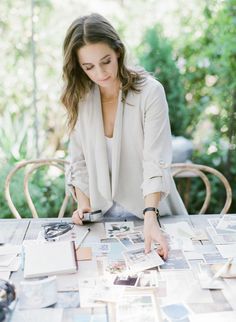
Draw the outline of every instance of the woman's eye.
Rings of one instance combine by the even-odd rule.
[[[92,69],[93,67],[94,66],[85,68],[86,71],[88,71]]]
[[[104,64],[108,64],[112,61],[109,60],[107,61],[102,63]]]

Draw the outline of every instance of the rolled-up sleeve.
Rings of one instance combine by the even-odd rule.
[[[170,189],[171,175],[170,170],[170,166],[172,158],[172,146],[170,125],[168,113],[168,107],[163,86],[159,82],[155,82],[155,86],[149,91],[148,96],[144,105],[144,138],[143,161],[143,182],[141,186],[144,197],[150,193],[159,192],[161,193],[161,199],[165,198],[169,193]]]
[[[72,194],[75,200],[76,200],[75,192],[74,188],[78,188],[89,198],[89,187],[88,172],[86,163],[81,143],[79,129],[75,128],[72,132],[70,136],[69,147],[69,160],[70,164],[68,166],[66,170],[66,181],[67,187]]]

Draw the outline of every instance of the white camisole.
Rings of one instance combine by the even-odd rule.
[[[108,163],[110,175],[111,175],[112,171],[112,146],[113,138],[110,138],[105,136],[106,146],[107,149]]]

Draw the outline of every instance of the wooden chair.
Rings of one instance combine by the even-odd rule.
[[[225,188],[226,194],[226,200],[223,208],[219,214],[226,214],[230,207],[232,200],[232,191],[230,185],[228,181],[223,174],[222,174],[217,170],[211,167],[203,165],[198,164],[186,163],[173,163],[171,166],[172,177],[187,178],[188,182],[187,193],[187,199],[189,196],[190,178],[195,177],[200,177],[205,184],[206,192],[205,200],[199,214],[205,214],[209,204],[211,197],[211,185],[206,173],[211,174],[217,177],[223,184]]]
[[[5,197],[9,207],[11,210],[15,218],[20,219],[22,218],[15,206],[12,200],[10,192],[10,184],[13,177],[16,173],[20,169],[25,167],[26,169],[24,176],[24,194],[28,205],[32,214],[33,218],[38,218],[38,214],[31,198],[29,190],[29,179],[33,172],[38,169],[45,166],[52,166],[60,169],[64,174],[65,170],[65,165],[70,163],[68,161],[61,159],[56,159],[50,158],[52,159],[39,159],[23,161],[19,162],[9,173],[6,179],[5,184]],[[70,196],[66,191],[58,216],[59,218],[63,217],[67,206]]]

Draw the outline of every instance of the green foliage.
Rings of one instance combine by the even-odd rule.
[[[64,197],[65,189],[64,175],[56,171],[52,171],[52,168],[47,168],[45,167],[34,174],[29,183],[29,189],[32,200],[38,213],[39,217],[57,217]],[[33,217],[26,202],[23,190],[23,182],[25,169],[20,169],[13,177],[10,187],[10,191],[14,205],[22,217],[24,218]],[[4,183],[8,173],[15,164],[5,163],[0,169],[0,176],[2,180],[0,182],[0,210],[1,208],[0,218],[8,218],[13,216],[10,211],[5,200],[4,194]],[[65,216],[71,216],[73,204],[70,202],[67,207]]]
[[[236,125],[236,49],[235,45],[236,33],[236,0],[223,1],[219,0],[211,0],[200,3],[199,11],[201,16],[191,16],[182,15],[181,32],[173,43],[163,37],[161,28],[157,25],[146,30],[142,43],[139,47],[137,52],[139,56],[140,63],[158,79],[162,82],[165,87],[170,110],[170,119],[173,134],[178,135],[190,136],[196,145],[193,157],[193,162],[211,166],[219,170],[229,179],[233,192],[233,202],[229,212],[235,212],[236,208]],[[204,188],[200,182],[191,182],[191,197],[190,212],[193,213],[200,209],[204,199]],[[224,188],[218,181],[213,183],[213,197],[208,212],[213,213],[219,212],[223,205],[225,196]],[[175,13],[181,17],[181,11]]]
[[[182,76],[188,99],[188,107],[191,117],[191,123],[189,127],[189,131],[193,137],[194,141],[197,142],[198,148],[195,152],[193,160],[194,162],[208,165],[216,168],[228,177],[233,191],[233,202],[230,212],[235,212],[236,198],[236,177],[235,173],[236,157],[236,136],[235,132],[236,116],[236,81],[235,77],[236,69],[236,51],[235,47],[236,31],[236,0],[228,0],[226,1],[208,1],[203,12],[203,29],[196,40],[196,35],[192,32],[186,35],[179,52],[180,56],[184,62],[182,70]],[[220,197],[223,193],[223,188],[217,187],[217,191],[218,195],[213,199],[213,204],[209,212],[217,212]],[[196,190],[196,199],[198,199],[198,194]]]
[[[30,126],[29,120],[24,114],[20,115],[16,115],[12,114],[7,111],[5,111],[2,116],[0,120],[0,158],[7,160],[11,163],[11,162],[15,162],[32,157],[33,156],[32,149],[33,151],[32,141],[33,132],[29,130]]]
[[[181,80],[180,73],[176,65],[176,62],[173,56],[173,49],[170,41],[163,37],[161,29],[159,25],[155,25],[155,26],[147,30],[144,35],[142,43],[137,50],[137,54],[139,58],[140,65],[144,67],[148,71],[152,73],[154,77],[160,81],[164,86],[169,107],[170,120],[171,124],[172,132],[175,135],[186,135],[186,128],[189,121],[187,108],[185,108],[184,95],[184,89]]]
[[[57,217],[60,208],[64,197],[64,190],[65,186],[64,175],[56,173],[54,176],[48,169],[44,169],[37,172],[32,180],[29,188],[31,192],[33,202],[38,213],[40,217]],[[68,209],[66,216],[70,213],[71,209]]]
[[[206,196],[206,189],[205,185],[201,179],[193,177],[191,178],[181,178],[175,179],[177,186],[179,192],[190,214],[198,214],[205,200]],[[222,184],[218,178],[210,174],[211,175],[207,175],[207,176],[211,185],[211,197],[210,202],[206,212],[210,214],[216,213],[220,213],[224,205],[226,198],[226,194]],[[206,163],[203,164],[206,165]]]
[[[195,142],[193,162],[205,164],[217,168],[229,178],[233,191],[233,202],[230,212],[236,212],[236,125],[236,49],[235,45],[236,33],[236,0],[195,0],[195,9],[187,2],[180,1],[177,10],[163,14],[163,22],[156,14],[159,4],[154,1],[147,3],[139,0],[135,3],[129,0],[125,2],[109,1],[110,11],[115,13],[111,21],[117,21],[117,27],[129,47],[128,51],[137,55],[140,64],[153,74],[165,87],[170,110],[170,117],[173,134],[188,136]],[[0,56],[2,67],[0,71],[1,82],[0,91],[0,207],[0,216],[6,217],[11,216],[3,195],[5,177],[10,169],[20,160],[33,158],[35,154],[34,111],[32,104],[32,95],[33,91],[30,2],[19,0],[1,0],[0,5],[0,32],[2,36]],[[59,80],[61,73],[61,48],[66,29],[78,13],[75,9],[77,4],[67,4],[63,1],[37,0],[35,4],[34,20],[35,24],[35,35],[37,91],[37,104],[39,112],[39,141],[41,155],[64,157],[65,144],[64,140],[65,117],[58,103],[60,92]],[[47,170],[35,176],[31,180],[32,197],[41,216],[56,216],[64,189],[63,179],[59,176],[51,178]],[[23,170],[12,183],[11,189],[17,208],[26,216],[31,216],[22,193]],[[192,198],[190,212],[193,213],[200,209],[205,194],[199,181],[191,184]],[[177,38],[171,40],[164,37],[160,26],[152,24],[158,20],[164,27],[172,14],[174,25],[181,19]],[[216,181],[213,187],[215,194],[208,212],[213,213],[218,212],[223,204],[224,191]],[[90,3],[80,0],[80,12],[93,11],[99,1]],[[147,29],[136,52],[131,46],[135,47],[145,25],[154,27]],[[141,19],[144,11],[149,19]]]

